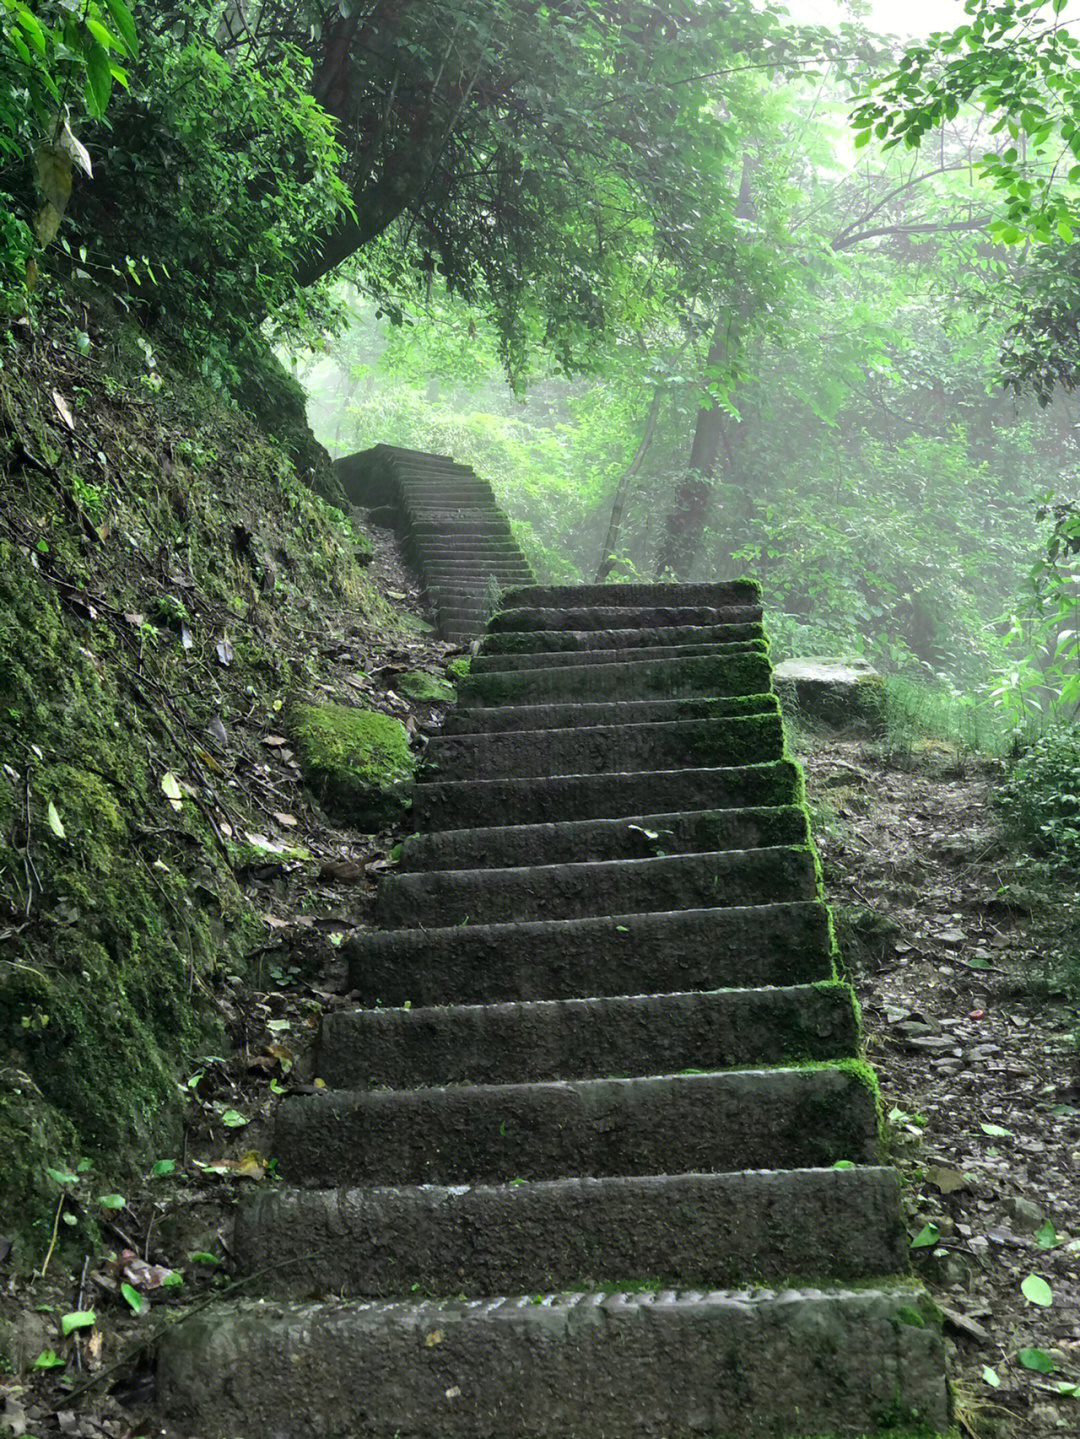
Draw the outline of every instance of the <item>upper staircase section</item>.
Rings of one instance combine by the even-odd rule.
[[[466,466],[442,456],[382,444],[335,461],[336,474],[352,505],[382,511],[402,536],[406,559],[416,568],[433,609],[442,638],[464,644],[480,635],[490,614],[499,608],[499,596],[504,589],[530,583],[534,577],[488,484]]]

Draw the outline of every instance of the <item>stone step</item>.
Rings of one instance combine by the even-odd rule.
[[[405,539],[418,544],[431,540],[447,542],[458,536],[479,542],[500,542],[512,545],[510,526],[507,521],[492,513],[482,511],[458,517],[449,513],[412,520],[406,532]]]
[[[417,779],[424,782],[593,774],[608,771],[616,761],[620,773],[761,763],[782,758],[784,744],[782,720],[775,712],[754,715],[682,720],[654,723],[436,736],[429,741]]]
[[[784,806],[644,814],[611,820],[566,821],[547,824],[488,827],[415,834],[404,842],[399,868],[401,873],[446,870],[568,864],[582,861],[586,856],[590,862],[638,859],[663,855],[712,852],[810,843],[806,812],[801,807]]]
[[[157,1384],[165,1416],[184,1431],[208,1439],[267,1436],[284,1439],[492,1439],[493,1435],[535,1439],[683,1439],[706,1434],[753,1438],[864,1434],[882,1414],[914,1414],[932,1430],[945,1430],[950,1420],[942,1337],[918,1290],[828,1290],[599,1293],[408,1303],[268,1303],[251,1300],[210,1306],[169,1329],[158,1343]]]
[[[493,1084],[675,1073],[690,1069],[726,1069],[831,1059],[856,1054],[860,1036],[851,989],[836,980],[817,984],[529,1002],[431,1007],[332,1010],[324,1015],[314,1072],[332,1088],[413,1088],[447,1084]]]
[[[765,640],[760,622],[710,626],[687,626],[607,628],[511,631],[486,634],[481,653],[485,655],[505,654],[530,655],[598,650],[621,650],[702,644],[710,645]]]
[[[756,652],[730,656],[715,654],[646,660],[639,655],[632,660],[621,657],[614,662],[554,666],[548,665],[500,673],[478,670],[475,657],[469,675],[458,692],[462,703],[468,705],[516,705],[555,700],[672,699],[695,696],[719,696],[768,693],[771,685],[771,669],[767,656]]]
[[[718,607],[714,606],[648,606],[505,609],[493,616],[490,628],[492,634],[541,630],[571,630],[643,628],[762,623],[761,604]]]
[[[715,656],[722,659],[756,653],[767,655],[767,642],[763,639],[750,639],[746,641],[657,644],[629,650],[612,648],[583,649],[569,652],[481,653],[476,656],[472,668],[474,674],[503,673],[510,670],[578,666],[603,665],[623,662],[635,664],[658,660],[676,661],[686,658]]]
[[[548,1000],[738,987],[799,985],[834,979],[833,940],[827,908],[817,900],[660,913],[638,913],[511,924],[463,924],[357,935],[346,943],[350,987],[362,1005],[426,1006]]]
[[[506,823],[537,824],[567,820],[610,819],[642,813],[686,811],[697,808],[722,809],[801,803],[803,794],[800,772],[789,760],[768,763],[726,767],[562,776],[484,781],[436,781],[414,786],[412,814],[416,827],[432,830],[490,827]]]
[[[593,586],[529,586],[509,592],[505,600],[504,609],[626,607],[725,607],[733,605],[761,605],[761,587],[756,581],[738,580],[729,582],[709,584],[617,584]]]
[[[905,1268],[908,1248],[896,1171],[870,1166],[843,1170],[810,1169],[522,1182],[514,1185],[303,1190],[260,1187],[242,1197],[234,1239],[235,1258],[242,1272],[272,1271],[272,1293],[317,1296],[409,1297],[416,1291],[477,1297],[591,1286],[632,1275],[660,1276],[666,1285],[731,1286],[829,1274],[834,1282],[866,1281]]]
[[[440,926],[577,918],[612,914],[671,912],[813,899],[820,892],[815,857],[809,847],[779,846],[771,848],[516,868],[433,871],[385,876],[376,891],[376,921],[383,930],[418,927],[437,915]]]
[[[282,1176],[288,1183],[308,1185],[509,1183],[513,1180],[828,1167],[840,1161],[874,1163],[878,1147],[876,1096],[854,1060],[849,1065],[487,1086],[460,1086],[408,1091],[340,1091],[284,1098],[277,1111],[274,1139]]]
[[[447,713],[441,733],[447,735],[490,733],[547,728],[568,728],[578,724],[585,726],[634,724],[692,719],[718,718],[778,712],[778,701],[773,694],[750,695],[674,700],[631,700],[577,704],[556,704],[483,708],[457,706]]]

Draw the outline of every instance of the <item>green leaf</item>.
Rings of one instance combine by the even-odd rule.
[[[62,821],[55,804],[52,800],[49,800],[47,807],[47,821],[51,830],[56,837],[60,839],[65,839],[66,835]]]
[[[188,1259],[190,1263],[203,1265],[214,1266],[220,1265],[222,1261],[216,1256],[206,1251],[193,1251],[188,1254]]]
[[[66,1367],[67,1361],[58,1355],[51,1348],[41,1352],[37,1357],[32,1367],[36,1370],[45,1370]]]
[[[102,1207],[111,1210],[121,1210],[126,1208],[126,1201],[123,1196],[116,1194],[107,1194],[99,1197],[98,1204]]]
[[[122,0],[105,0],[106,7],[132,58],[137,54],[138,46],[138,36],[134,20],[129,10]]]
[[[249,1120],[237,1110],[233,1109],[226,1109],[221,1115],[221,1122],[228,1127],[239,1128],[248,1124]]]
[[[126,50],[125,43],[94,18],[87,16],[84,22],[89,32],[107,52],[116,49],[122,51]]]
[[[183,797],[181,788],[176,775],[171,772],[166,772],[161,778],[161,789],[174,810],[181,810]]]
[[[93,1327],[96,1322],[96,1313],[92,1310],[76,1310],[62,1316],[60,1321],[61,1331],[65,1337],[78,1330]]]
[[[937,1244],[941,1236],[940,1230],[933,1223],[927,1223],[911,1241],[911,1248],[931,1247]]]
[[[998,1125],[987,1123],[982,1123],[980,1127],[983,1133],[990,1137],[997,1138],[1012,1137],[1012,1131],[1008,1129]]]
[[[989,1385],[994,1388],[1000,1387],[1001,1380],[994,1369],[988,1366],[984,1366],[982,1373],[983,1380]]]
[[[854,1168],[854,1162],[849,1160],[837,1160],[832,1167],[836,1170],[849,1170]]]
[[[129,1283],[121,1283],[120,1289],[122,1296],[135,1314],[141,1314],[149,1308],[149,1303],[142,1294]]]
[[[158,1178],[167,1176],[175,1172],[176,1166],[176,1161],[172,1159],[162,1159],[155,1163],[150,1173],[150,1178]]]
[[[88,110],[93,118],[102,118],[108,105],[113,83],[109,60],[108,52],[99,42],[95,42],[87,56],[85,94]]]
[[[1027,1348],[1018,1352],[1017,1358],[1020,1364],[1025,1368],[1031,1371],[1046,1374],[1053,1372],[1055,1365],[1053,1359],[1045,1352],[1036,1348]]]
[[[1053,1249],[1059,1242],[1056,1230],[1052,1222],[1048,1218],[1037,1232],[1035,1236],[1036,1241],[1041,1249]]]
[[[1053,1301],[1052,1292],[1048,1283],[1039,1275],[1033,1274],[1026,1277],[1022,1283],[1021,1290],[1025,1297],[1030,1303],[1043,1307],[1049,1307]]]
[[[174,1270],[165,1275],[162,1279],[161,1284],[163,1288],[170,1288],[181,1287],[184,1282],[183,1275]]]
[[[74,1184],[78,1182],[78,1175],[68,1170],[55,1169],[47,1167],[46,1172],[49,1177],[54,1180],[57,1184],[64,1185]]]

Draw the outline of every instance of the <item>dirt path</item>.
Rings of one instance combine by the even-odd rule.
[[[907,1182],[911,1234],[926,1241],[912,1256],[946,1314],[962,1430],[970,1434],[1044,1436],[1080,1433],[1080,1375],[1080,1074],[1076,1041],[1078,1010],[1051,981],[1049,955],[1063,943],[1075,893],[1046,893],[1033,866],[1007,849],[990,799],[1000,768],[971,760],[961,766],[946,752],[884,757],[879,747],[832,740],[804,754],[810,806],[829,891],[864,1012],[871,1060],[879,1072],[894,1158]],[[1020,1286],[1032,1274],[1044,1277],[1053,1295],[1049,1306],[1029,1302]],[[1049,1374],[1023,1367],[1019,1354],[1038,1350],[1055,1366]]]

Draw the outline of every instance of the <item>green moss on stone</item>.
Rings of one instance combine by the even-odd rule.
[[[400,693],[416,701],[436,703],[453,703],[456,698],[456,689],[449,681],[425,671],[411,671],[400,674],[395,678],[394,687]]]
[[[290,710],[290,725],[306,778],[323,803],[336,814],[360,827],[391,822],[407,803],[415,762],[404,725],[392,717],[379,712],[335,704],[316,705],[296,702]]]
[[[469,676],[471,668],[471,660],[467,657],[459,657],[449,661],[446,666],[446,671],[453,679],[462,680]]]

